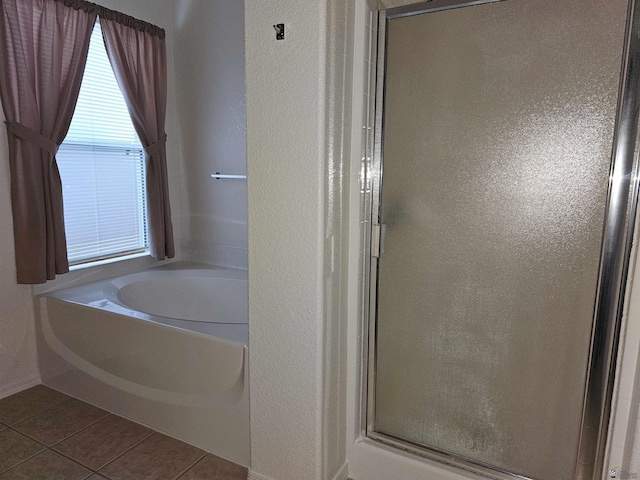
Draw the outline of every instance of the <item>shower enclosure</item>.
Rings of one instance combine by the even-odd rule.
[[[595,479],[601,476],[621,315],[637,195],[635,152],[637,125],[638,8],[626,0],[483,0],[477,1],[435,0],[380,11],[376,143],[374,151],[371,262],[367,271],[371,282],[364,430],[367,437],[442,462],[496,478],[529,478],[545,480]]]

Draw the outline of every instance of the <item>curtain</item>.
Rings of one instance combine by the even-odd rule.
[[[60,273],[68,272],[61,182],[55,159],[55,155],[68,130],[75,107],[85,66],[91,33],[97,13],[70,8],[59,2],[48,0],[0,0],[0,92],[8,134],[11,177],[11,191],[17,274],[18,283],[42,283]]]
[[[116,21],[101,17],[101,25],[107,52],[117,80],[124,97],[135,129],[145,149],[146,163],[148,226],[150,249],[152,256],[158,260],[175,256],[169,200],[167,168],[166,163],[166,147],[165,120],[167,89],[166,60],[166,48],[164,39],[147,31],[131,28]]]

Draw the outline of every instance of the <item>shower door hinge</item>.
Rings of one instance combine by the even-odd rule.
[[[386,224],[377,224],[372,226],[371,254],[374,258],[380,258],[381,254],[384,253],[384,247],[386,232]]]

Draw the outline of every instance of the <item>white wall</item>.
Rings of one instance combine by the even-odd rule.
[[[39,375],[36,362],[33,306],[30,286],[17,285],[14,254],[14,245],[11,207],[9,166],[7,136],[3,131],[0,135],[0,223],[1,227],[0,232],[0,398],[9,395],[38,382]],[[0,120],[4,122],[4,115],[0,112]]]
[[[251,472],[254,477],[281,480],[317,479],[320,474],[321,460],[318,455],[321,432],[322,368],[322,287],[323,235],[324,111],[324,96],[321,67],[324,53],[325,13],[320,1],[278,0],[245,0],[249,245],[250,396],[252,461]],[[272,24],[285,23],[287,32],[285,41],[276,41]]]
[[[245,0],[249,241],[250,384],[252,456],[250,478],[285,480],[346,478],[344,443],[344,335],[342,282],[345,274],[342,247],[345,242],[343,216],[346,212],[343,195],[344,167],[342,154],[349,147],[342,137],[345,128],[344,107],[349,105],[350,69],[347,55],[352,1]],[[273,24],[285,23],[286,40],[276,41]]]
[[[180,140],[180,152],[183,183],[183,254],[185,258],[205,263],[247,269],[247,223],[246,180],[215,179],[210,178],[211,173],[246,174],[246,113],[244,63],[244,6],[241,0],[175,0],[174,41],[177,109]]]
[[[39,381],[35,350],[33,323],[32,287],[16,284],[10,193],[7,136],[3,131],[0,136],[0,223],[3,227],[0,232],[0,398]],[[175,106],[173,69],[173,6],[171,0],[100,0],[100,4],[165,28],[167,35],[168,85],[167,122],[166,129],[168,135],[167,148],[168,170],[175,240],[181,239],[180,224],[180,189]],[[76,271],[56,277],[57,279],[36,287],[36,291],[40,292],[95,280],[151,266],[157,263],[148,257],[97,268]]]

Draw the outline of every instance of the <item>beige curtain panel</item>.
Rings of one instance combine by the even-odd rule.
[[[147,210],[150,251],[153,257],[159,260],[175,255],[172,229],[166,160],[166,143],[165,124],[167,91],[166,76],[166,49],[165,40],[147,32],[130,28],[118,22],[101,18],[101,27],[109,59],[124,97],[135,129],[145,149],[146,167]]]
[[[167,180],[164,125],[166,97],[166,58],[163,29],[97,5],[79,0],[0,0],[0,96],[7,125],[11,176],[11,193],[18,283],[28,284],[43,283],[69,270],[64,226],[62,186],[54,155],[67,133],[74,112],[86,62],[91,33],[97,16],[101,16],[104,30],[109,30],[109,55],[142,143],[146,146],[149,231],[152,255],[158,259],[174,256],[174,250]],[[127,57],[132,54],[140,56],[133,61]]]
[[[95,22],[96,14],[73,9],[52,0],[3,0],[0,4],[0,94],[7,126],[11,177],[11,191],[17,274],[18,283],[41,283],[69,270],[65,237],[61,180],[55,160],[55,155],[68,130],[75,107],[86,62],[91,32]]]

